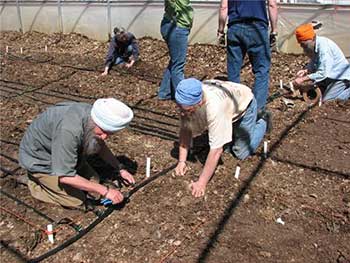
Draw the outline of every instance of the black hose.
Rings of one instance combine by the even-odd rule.
[[[141,182],[128,192],[124,194],[124,201],[120,204],[112,205],[107,208],[100,216],[87,227],[80,231],[78,234],[62,243],[62,244],[52,249],[38,257],[30,260],[27,262],[39,262],[53,255],[67,247],[75,242],[84,236],[97,225],[105,218],[109,216],[113,211],[117,209],[119,210],[123,208],[133,194],[146,185],[161,176],[165,174],[176,167],[176,164],[174,164],[169,167],[165,169],[157,174]]]
[[[0,193],[4,195],[18,203],[28,208],[43,218],[44,218],[50,222],[53,223],[55,222],[55,220],[44,214],[33,207],[25,203],[19,199],[0,189]]]

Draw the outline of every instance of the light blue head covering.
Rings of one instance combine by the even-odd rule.
[[[126,105],[122,102],[116,99],[112,98],[102,98],[104,99],[99,99],[94,102],[91,112],[91,116],[96,125],[106,132],[110,132],[112,133],[122,129],[126,127],[131,121],[133,117],[133,113],[131,109]]]
[[[188,106],[192,106],[199,103],[202,99],[202,83],[198,80],[194,78],[189,78],[181,81],[179,83],[176,89],[175,98],[176,102],[181,105]]]

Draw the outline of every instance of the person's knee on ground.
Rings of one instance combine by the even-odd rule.
[[[240,160],[244,160],[248,158],[252,153],[249,151],[248,146],[244,146],[244,147],[233,145],[231,151],[232,149],[232,155],[238,159]]]
[[[65,207],[77,208],[82,206],[85,201],[85,196],[84,192],[80,190],[67,185],[60,184],[57,176],[46,175],[38,174],[29,175],[28,183],[28,187],[33,197],[43,202],[54,204]]]

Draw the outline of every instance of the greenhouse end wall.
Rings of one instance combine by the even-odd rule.
[[[149,36],[160,39],[160,22],[162,18],[164,6],[163,1],[43,1],[0,1],[0,31],[11,30],[26,32],[31,31],[37,31],[47,33],[60,32],[67,33],[76,32],[97,40],[105,41],[109,38],[114,26],[122,26],[133,33],[138,37]],[[279,30],[278,47],[280,51],[288,53],[300,53],[301,51],[294,37],[294,30],[298,25],[315,20],[321,21],[323,25],[317,33],[332,39],[341,47],[346,56],[350,56],[350,6],[329,5],[279,4],[279,15],[278,26]],[[208,2],[193,1],[194,13],[194,24],[190,36],[190,43],[216,43],[219,1]]]

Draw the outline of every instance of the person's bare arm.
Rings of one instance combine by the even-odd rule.
[[[185,174],[187,170],[186,160],[187,160],[188,153],[192,138],[192,133],[190,130],[186,129],[180,129],[179,158],[178,163],[175,169],[176,176],[177,175],[181,175],[181,176],[185,175]]]
[[[219,37],[219,34],[224,34],[224,31],[226,23],[228,10],[228,0],[221,0],[221,2],[219,12],[218,30],[217,31]]]
[[[192,191],[192,195],[196,197],[200,197],[204,195],[206,187],[207,184],[213,175],[219,160],[223,151],[222,147],[215,149],[210,149],[206,160],[205,165],[200,175],[199,180],[190,184],[190,187]]]
[[[103,143],[103,144],[99,154],[100,157],[114,168],[119,169],[120,169],[120,173],[121,176],[128,182],[132,184],[136,183],[132,175],[125,169],[121,169],[120,163],[115,156],[104,142]]]
[[[66,184],[83,191],[91,192],[99,194],[105,198],[110,199],[114,204],[119,203],[123,201],[123,196],[120,191],[119,191],[115,189],[109,189],[105,186],[102,185],[95,182],[90,181],[79,175],[74,175],[76,176],[60,176],[59,178],[59,182],[63,184]]]
[[[278,8],[276,0],[268,0],[268,8],[269,18],[270,22],[271,32],[277,33],[278,14]]]

